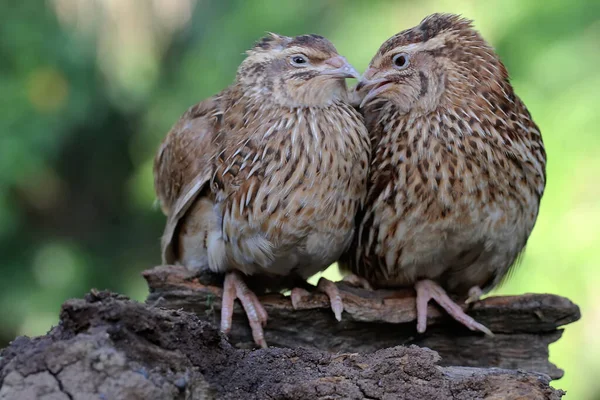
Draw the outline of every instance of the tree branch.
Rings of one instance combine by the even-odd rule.
[[[440,364],[487,368],[491,367],[528,370],[546,374],[554,379],[561,378],[564,372],[548,361],[548,345],[559,339],[563,333],[559,327],[580,319],[579,308],[566,298],[548,294],[529,294],[518,296],[489,297],[472,305],[466,312],[495,332],[495,336],[491,338],[469,330],[448,317],[433,305],[429,305],[430,324],[425,335],[416,332],[414,291],[368,291],[338,283],[345,309],[341,323],[334,320],[326,295],[315,293],[302,300],[302,310],[294,310],[288,297],[278,294],[261,295],[261,300],[270,317],[264,334],[270,346],[294,348],[305,347],[331,352],[359,352],[366,353],[393,346],[414,344],[436,350],[442,357]],[[221,291],[219,287],[202,284],[194,274],[179,266],[161,266],[143,272],[151,291],[147,302],[163,307],[191,311],[219,325]],[[243,309],[236,303],[233,328],[230,337],[231,342],[242,348],[253,348],[252,337]]]

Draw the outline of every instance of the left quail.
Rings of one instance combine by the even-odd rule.
[[[370,144],[361,116],[349,103],[345,78],[360,76],[328,40],[315,34],[290,37],[271,34],[254,45],[240,66],[234,83],[218,94],[190,108],[173,127],[159,148],[154,165],[155,188],[167,221],[162,241],[163,263],[180,263],[190,269],[207,269],[225,274],[220,328],[225,332],[230,330],[235,297],[240,300],[247,314],[255,342],[266,347],[263,330],[268,315],[256,296],[245,283],[245,275],[282,276],[297,275],[305,279],[335,262],[352,240],[356,212],[365,198]],[[341,301],[334,287],[326,282],[320,287],[327,292],[337,317],[341,312]]]

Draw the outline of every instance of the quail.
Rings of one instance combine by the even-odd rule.
[[[173,127],[159,147],[154,164],[155,187],[161,207],[167,218],[162,241],[162,262],[181,264],[192,270],[208,270],[225,275],[220,327],[225,333],[231,329],[234,300],[239,299],[247,315],[256,344],[266,347],[263,328],[267,320],[267,313],[254,292],[247,286],[247,278],[297,275],[305,279],[335,262],[352,241],[355,216],[366,195],[367,170],[370,158],[370,141],[361,116],[349,103],[345,78],[361,77],[328,40],[318,35],[284,36],[270,33],[255,44],[239,67],[234,83],[218,94],[190,108]],[[318,286],[331,297],[332,308],[338,317],[342,306],[337,288],[326,279]]]
[[[517,262],[534,227],[546,181],[546,156],[540,132],[523,102],[514,93],[505,67],[493,49],[473,27],[472,21],[453,14],[434,14],[425,18],[418,26],[403,31],[384,42],[370,63],[356,89],[371,141],[373,152],[368,181],[366,206],[359,212],[355,239],[340,263],[342,269],[352,272],[376,288],[414,286],[416,290],[417,330],[422,333],[426,330],[428,301],[433,299],[453,317],[471,329],[491,334],[487,328],[467,315],[452,297],[473,301],[499,284]]]

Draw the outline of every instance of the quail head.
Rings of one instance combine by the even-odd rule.
[[[365,197],[370,143],[361,115],[349,104],[345,78],[360,76],[327,39],[316,35],[289,37],[270,34],[255,45],[240,66],[234,83],[220,93],[190,108],[173,127],[158,150],[154,167],[156,191],[167,220],[162,242],[163,263],[180,263],[191,269],[204,269],[225,274],[220,328],[227,333],[231,327],[234,299],[239,299],[248,317],[256,344],[266,346],[263,329],[268,314],[247,285],[246,276],[265,277],[296,275],[305,279],[335,262],[353,239],[355,214]],[[341,313],[341,299],[326,281],[321,287],[331,296],[334,312]]]
[[[424,19],[419,25],[393,36],[380,47],[356,88],[361,100],[361,109],[370,133],[373,155],[370,167],[366,205],[359,213],[357,230],[353,245],[342,261],[342,266],[377,287],[415,286],[417,294],[417,331],[425,332],[428,300],[433,299],[457,320],[471,329],[491,333],[488,329],[465,314],[447,293],[472,301],[501,282],[518,259],[534,227],[546,181],[546,156],[540,132],[522,101],[515,95],[504,66],[495,52],[473,27],[472,22],[457,15],[435,14]]]

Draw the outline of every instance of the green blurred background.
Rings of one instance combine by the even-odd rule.
[[[317,32],[328,38],[361,71],[382,42],[400,30],[416,25],[425,15],[440,11],[460,13],[475,20],[476,26],[495,47],[509,69],[516,91],[525,101],[542,131],[548,154],[548,184],[539,219],[521,266],[499,293],[550,292],[569,297],[582,308],[583,320],[567,328],[563,338],[551,348],[551,360],[567,372],[554,386],[569,390],[568,399],[600,399],[600,251],[600,187],[598,180],[600,161],[600,1],[389,1],[107,0],[1,1],[0,6],[0,334],[0,348],[18,335],[41,335],[56,323],[60,304],[68,298],[81,296],[91,288],[109,288],[143,301],[147,289],[139,272],[160,262],[159,243],[164,218],[154,204],[151,164],[157,145],[173,123],[191,105],[219,91],[231,82],[244,53],[266,30],[288,35]],[[326,274],[338,277],[334,266]]]

